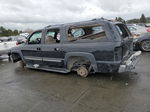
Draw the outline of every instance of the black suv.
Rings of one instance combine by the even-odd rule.
[[[56,25],[52,25],[48,26],[43,29],[33,32],[29,37],[26,43],[18,47],[16,47],[11,50],[12,58],[13,62],[21,61],[26,67],[36,69],[40,69],[50,71],[58,72],[67,73],[71,71],[76,71],[79,76],[86,77],[90,73],[94,73],[99,72],[103,73],[122,72],[127,72],[132,70],[137,62],[138,58],[141,53],[140,51],[136,52],[133,52],[133,39],[130,32],[127,27],[123,23],[113,22],[107,20],[101,19],[94,19],[94,20],[79,22],[66,24]]]

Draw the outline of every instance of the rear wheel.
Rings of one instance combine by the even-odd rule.
[[[81,77],[85,77],[84,78],[88,76],[89,72],[87,68],[84,66],[82,66],[77,69],[77,74],[81,76]]]
[[[140,46],[142,51],[144,51],[149,52],[150,50],[150,40],[146,40],[142,41]]]
[[[80,75],[82,77],[87,77],[89,74],[92,68],[91,65],[90,61],[86,58],[82,57],[71,57],[69,60],[67,65],[69,70],[72,71],[76,71],[78,75]]]

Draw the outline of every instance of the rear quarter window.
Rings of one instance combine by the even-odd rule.
[[[73,28],[69,28],[68,32],[68,36],[67,39],[69,42],[80,41],[107,41],[107,39],[105,31],[103,28],[104,27],[100,25],[96,25],[94,26],[85,26]]]

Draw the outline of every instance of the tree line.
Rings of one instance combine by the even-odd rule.
[[[143,13],[140,18],[136,19],[133,19],[125,21],[124,19],[120,17],[116,17],[115,20],[118,21],[125,23],[130,23],[128,24],[133,23],[150,23],[150,17],[145,17],[145,16]],[[5,28],[1,26],[0,29],[0,37],[7,36],[15,36],[20,34],[21,33],[23,32],[18,30],[17,29],[13,30],[9,29],[5,29]],[[28,29],[24,31],[25,32],[30,33],[34,30]]]
[[[20,34],[21,33],[23,32],[21,31],[16,30],[18,29],[13,30],[9,29],[5,29],[5,28],[1,26],[0,29],[0,37],[9,36],[15,36]]]
[[[118,21],[125,23],[130,23],[128,24],[133,23],[150,23],[150,17],[145,17],[145,15],[143,13],[140,18],[132,19],[126,21],[122,18],[120,17],[116,17],[115,20]]]

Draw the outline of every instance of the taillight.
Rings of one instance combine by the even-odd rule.
[[[147,32],[150,32],[150,29],[147,29]]]

